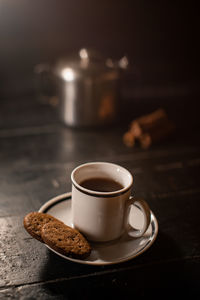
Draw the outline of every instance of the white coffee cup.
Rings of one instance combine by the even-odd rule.
[[[131,206],[136,204],[141,210],[143,212],[144,218],[143,227],[137,231],[132,229],[131,236],[138,237],[143,236],[150,224],[150,210],[147,203],[143,200],[134,199],[131,195],[131,190],[133,183],[133,178],[130,172],[124,168],[118,165],[106,162],[93,162],[80,165],[73,170],[71,175],[72,185],[72,222],[74,227],[84,234],[87,239],[91,241],[103,242],[118,239],[130,226],[129,221],[129,214]],[[105,191],[93,190],[93,188],[86,188],[81,184],[87,179],[91,180],[95,178],[100,178],[100,182],[104,178],[118,183],[121,185],[120,189],[112,191]]]

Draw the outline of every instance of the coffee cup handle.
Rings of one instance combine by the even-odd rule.
[[[127,206],[125,219],[127,230],[128,231],[130,232],[131,230],[131,236],[134,237],[142,237],[148,228],[150,224],[151,218],[150,209],[146,201],[142,199],[138,199],[131,196],[128,200],[127,202]],[[144,220],[143,227],[140,229],[136,229],[131,226],[133,225],[130,225],[129,220],[130,209],[132,205],[134,205],[139,208],[142,212],[144,216]]]

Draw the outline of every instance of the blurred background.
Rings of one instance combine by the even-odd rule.
[[[89,288],[90,297],[97,286],[102,296],[104,286],[111,287],[116,296],[119,291],[132,291],[133,285],[135,294],[141,295],[158,294],[159,288],[162,293],[186,293],[190,295],[199,289],[200,227],[199,220],[200,194],[199,169],[200,163],[200,119],[199,115],[200,91],[200,14],[197,5],[199,1],[153,0],[0,0],[0,219],[1,223],[0,238],[0,287],[0,296],[5,295],[4,299],[17,299],[17,294],[22,299],[67,299],[71,291],[81,294]],[[117,266],[107,269],[82,268],[77,264],[66,264],[52,255],[47,255],[43,246],[25,237],[21,218],[29,212],[38,210],[49,198],[71,191],[70,173],[77,165],[90,161],[109,161],[122,165],[136,175],[134,181],[134,195],[148,201],[159,222],[159,239],[152,250],[131,264],[122,265],[120,273]],[[82,48],[94,48],[105,56],[117,60],[126,55],[129,60],[129,66],[123,77],[121,87],[121,99],[120,122],[113,126],[97,129],[76,129],[63,125],[57,113],[58,104],[57,97],[43,93],[40,77],[34,73],[35,66],[42,63],[54,64],[60,57],[67,57],[78,52]],[[123,138],[133,119],[155,110],[162,107],[178,129],[169,139],[161,132],[164,137],[159,144],[156,140],[148,150],[143,150],[137,142],[131,147],[126,147]],[[82,109],[94,116],[85,96],[86,105],[82,105]],[[112,97],[102,97],[106,112],[108,100],[112,103]],[[159,122],[155,127],[155,133],[162,129]],[[82,102],[81,91],[77,107]]]
[[[199,92],[199,56],[200,52],[199,41],[199,21],[198,10],[193,1],[165,1],[103,0],[99,1],[85,0],[36,0],[32,1],[24,0],[0,0],[0,100],[11,97],[15,101],[19,97],[32,95],[35,91],[35,76],[33,70],[35,65],[42,62],[54,62],[59,57],[67,55],[84,47],[91,47],[96,49],[106,56],[111,56],[117,59],[125,54],[129,57],[130,65],[124,83],[123,95],[125,99],[133,100],[151,98],[167,99],[183,97],[192,95],[198,98]]]

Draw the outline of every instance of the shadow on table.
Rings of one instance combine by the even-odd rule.
[[[184,260],[178,245],[171,237],[162,232],[159,232],[157,239],[150,249],[138,257],[125,263],[107,266],[92,266],[82,265],[65,260],[57,256],[53,253],[49,252],[49,260],[44,269],[41,278],[44,283],[43,287],[49,295],[54,295],[56,299],[98,299],[107,298],[108,294],[117,299],[125,299],[129,296],[145,297],[150,296],[167,297],[184,295],[197,295],[198,291],[198,270],[191,276],[190,272],[191,264]]]

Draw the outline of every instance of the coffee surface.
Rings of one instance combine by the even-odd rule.
[[[113,180],[114,179],[104,178],[90,178],[83,180],[80,184],[81,186],[87,189],[100,192],[111,192],[119,190],[125,187],[118,182]]]

